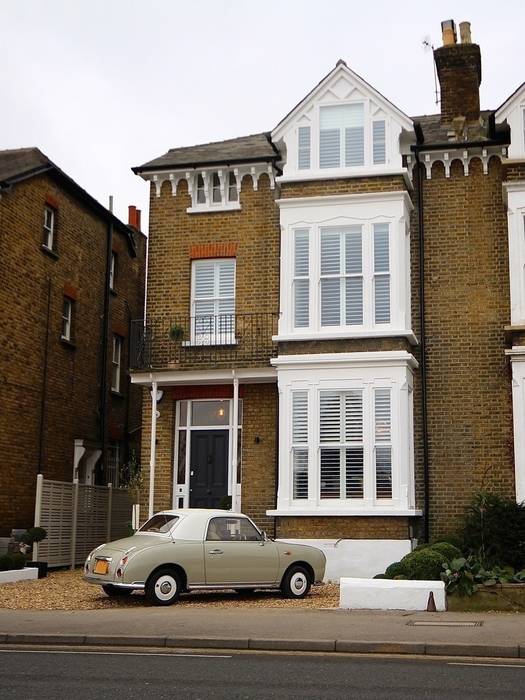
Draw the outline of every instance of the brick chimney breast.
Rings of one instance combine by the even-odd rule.
[[[453,43],[447,44],[433,51],[440,85],[441,99],[441,121],[445,124],[451,124],[456,117],[465,117],[467,122],[479,122],[480,111],[479,86],[481,82],[481,60],[480,47],[476,44],[464,42],[460,44]],[[463,38],[467,38],[463,30]]]

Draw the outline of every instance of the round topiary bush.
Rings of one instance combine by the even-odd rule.
[[[463,555],[460,549],[453,545],[447,542],[438,542],[430,546],[431,551],[436,551],[444,557],[444,562],[449,563],[455,559],[462,557]]]
[[[405,574],[409,579],[416,580],[440,580],[440,575],[443,570],[442,565],[444,561],[443,555],[431,548],[427,548],[422,550],[411,552],[404,557],[401,562],[404,566]]]
[[[384,574],[385,578],[389,579],[393,579],[398,576],[407,576],[406,568],[402,561],[398,561],[393,563],[387,567]]]
[[[12,567],[12,559],[11,555],[3,554],[5,555],[0,555],[0,571],[6,571],[11,569]]]

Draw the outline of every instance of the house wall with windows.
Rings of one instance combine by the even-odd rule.
[[[444,45],[434,52],[442,98],[440,114],[410,118],[341,62],[268,134],[173,150],[134,170],[151,183],[151,256],[148,310],[141,337],[146,351],[133,374],[133,382],[164,390],[157,424],[148,406],[143,422],[152,421],[142,454],[156,507],[192,505],[192,481],[201,468],[193,459],[192,431],[217,430],[223,400],[241,417],[227,426],[239,449],[229,453],[228,498],[272,534],[332,546],[341,538],[368,540],[375,554],[388,558],[389,541],[438,537],[455,529],[475,490],[486,487],[523,499],[525,467],[520,457],[525,438],[523,287],[522,240],[523,204],[522,129],[516,127],[522,97],[519,90],[499,111],[479,109],[480,52],[463,26],[461,45],[453,32],[444,32]],[[248,308],[278,314],[269,344],[258,358],[243,356],[247,338],[236,314]],[[207,427],[192,418],[196,401],[208,401],[216,423]],[[239,187],[235,167],[245,169],[239,199],[229,200],[229,184]],[[262,160],[264,135],[276,155]],[[175,315],[191,319],[174,328],[168,341]]]
[[[0,532],[6,536],[14,528],[29,527],[33,523],[36,476],[40,471],[48,479],[107,482],[107,464],[101,469],[101,382],[106,252],[109,211],[106,217],[94,210],[76,190],[79,186],[64,181],[47,159],[42,159],[43,173],[20,178],[7,189],[3,181],[0,193],[0,237],[3,253],[3,269],[0,299],[4,349],[0,363],[3,389],[2,410],[0,414]],[[126,460],[131,429],[138,449],[140,444],[141,392],[128,386],[127,371],[129,314],[140,314],[143,302],[145,270],[145,237],[137,231],[132,232],[137,249],[131,256],[125,224],[114,224],[113,243],[122,253],[115,291],[109,302],[110,328],[116,327],[126,340],[121,366],[121,396],[113,396],[107,386],[106,450],[113,441],[120,444],[120,461]],[[12,152],[0,152],[0,181],[3,154]]]

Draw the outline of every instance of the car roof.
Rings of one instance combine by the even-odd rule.
[[[172,536],[178,539],[201,541],[205,536],[205,529],[211,517],[240,517],[247,518],[245,514],[217,509],[184,508],[161,511],[154,515],[166,515],[179,516],[180,518],[174,527]]]

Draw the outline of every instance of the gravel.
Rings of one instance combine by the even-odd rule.
[[[70,610],[120,608],[149,605],[141,592],[134,592],[130,597],[123,599],[108,598],[100,587],[84,582],[81,569],[73,571],[52,571],[46,578],[0,585],[0,609],[27,610]],[[178,605],[201,607],[240,608],[337,608],[339,603],[339,587],[336,583],[313,587],[306,598],[298,600],[284,599],[279,591],[260,591],[253,593],[238,594],[230,590],[209,592],[201,591],[182,595]]]

